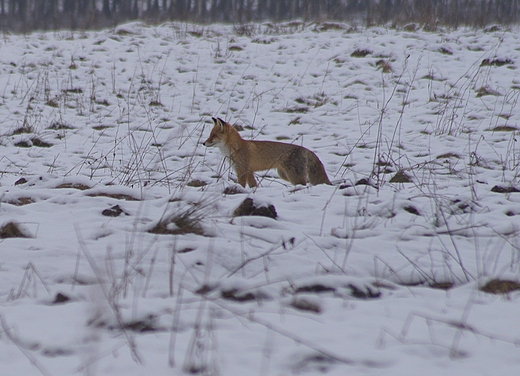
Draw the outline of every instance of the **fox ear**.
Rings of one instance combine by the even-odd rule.
[[[225,121],[219,118],[212,118],[213,121],[215,126],[217,126],[218,125],[220,130],[223,131],[226,123]]]

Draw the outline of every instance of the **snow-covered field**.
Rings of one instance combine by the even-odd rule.
[[[515,375],[520,371],[520,292],[500,294],[484,292],[492,280],[520,282],[520,155],[517,138],[520,127],[520,35],[517,30],[400,31],[384,28],[349,30],[346,25],[320,24],[251,25],[246,27],[170,24],[154,27],[136,23],[101,32],[36,33],[24,36],[4,35],[0,42],[0,269],[0,362],[2,375],[167,375],[188,373],[210,375]],[[334,186],[293,187],[271,171],[259,175],[260,186],[254,190],[237,188],[234,175],[217,150],[201,146],[212,126],[211,115],[242,126],[242,137],[298,143],[318,153]],[[235,209],[248,197],[259,205],[274,205],[278,218],[233,216]]]

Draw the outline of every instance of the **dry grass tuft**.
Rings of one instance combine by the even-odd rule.
[[[141,333],[146,332],[155,332],[160,330],[157,321],[157,317],[153,315],[149,315],[143,319],[139,320],[135,320],[121,323],[120,329],[125,330],[129,330],[129,331]]]
[[[514,132],[519,131],[519,129],[513,126],[501,125],[502,126],[497,126],[493,128],[489,129],[489,131],[496,132]]]
[[[491,191],[497,193],[516,193],[520,192],[520,190],[517,188],[512,186],[508,187],[505,187],[496,185],[492,187]]]
[[[382,69],[380,70],[384,73],[392,73],[393,71],[393,69],[389,61],[388,60],[380,59],[375,64],[377,69]]]
[[[102,213],[103,216],[114,217],[120,216],[122,214],[128,215],[127,214],[119,205],[115,205],[108,209],[103,210]]]
[[[318,293],[335,292],[336,288],[330,286],[326,286],[321,284],[312,284],[310,285],[306,285],[298,287],[295,290],[296,293]]]
[[[499,96],[500,94],[496,91],[488,87],[482,86],[476,90],[476,97],[479,98],[485,96]]]
[[[498,294],[506,294],[520,289],[520,283],[514,281],[494,279],[490,281],[480,288],[480,290],[487,293]]]
[[[411,183],[412,181],[410,177],[403,171],[399,171],[388,181],[391,183]]]
[[[40,139],[41,138],[34,137],[32,138],[31,139],[32,145],[36,147],[41,147],[48,148],[53,146],[53,144],[47,142]]]
[[[14,184],[15,186],[18,185],[24,184],[27,183],[27,179],[26,179],[22,177],[23,178],[18,179]]]
[[[206,216],[205,206],[193,205],[186,209],[161,220],[152,228],[148,232],[150,233],[164,235],[195,234],[204,236],[205,234],[200,221]]]
[[[353,57],[365,57],[368,55],[372,54],[373,53],[369,50],[365,49],[357,49],[351,53],[350,56]]]
[[[24,148],[29,148],[33,145],[27,141],[23,140],[21,141],[20,141],[14,144],[14,146]]]
[[[430,287],[434,289],[447,290],[448,290],[454,287],[455,286],[454,283],[450,282],[436,282],[430,284]]]
[[[512,60],[508,59],[502,59],[496,58],[498,59],[485,59],[482,61],[480,66],[496,66],[498,67],[506,65],[513,65],[514,63]]]
[[[8,203],[9,203],[16,206],[22,206],[34,203],[36,201],[30,197],[19,197],[19,198],[8,201]]]
[[[51,124],[48,128],[50,130],[70,130],[75,128],[70,125],[62,122],[53,121]]]
[[[322,310],[321,306],[314,302],[308,299],[302,298],[295,298],[290,304],[290,306],[298,310],[306,312],[310,312],[318,314],[322,312]]]
[[[51,303],[54,304],[62,304],[70,301],[71,299],[70,297],[66,295],[61,293],[57,293],[53,302]]]
[[[71,189],[86,190],[90,189],[90,187],[86,185],[82,184],[74,183],[64,183],[57,186],[56,185],[56,189]]]
[[[207,183],[201,180],[195,179],[190,181],[185,185],[192,187],[194,187],[198,188],[203,187],[207,185]]]
[[[275,219],[277,218],[276,208],[272,205],[264,206],[256,206],[252,198],[246,198],[235,210],[233,214],[234,217],[243,216],[263,216]]]
[[[441,154],[436,157],[436,159],[447,159],[454,158],[459,159],[461,158],[460,155],[459,155],[455,153],[449,152],[447,153]]]
[[[231,289],[221,290],[221,297],[224,299],[236,302],[242,302],[259,301],[263,300],[268,299],[268,296],[260,292],[250,292],[252,291],[245,292],[240,290],[236,288],[229,288]]]
[[[140,201],[139,199],[132,196],[131,195],[114,193],[94,193],[87,196],[92,197],[106,197],[115,199],[119,200],[134,201]]]
[[[243,23],[241,24],[234,25],[233,29],[236,35],[240,36],[244,36],[251,37],[255,35],[260,31],[258,26],[254,24],[250,23],[246,24]]]
[[[237,185],[234,186],[226,187],[223,192],[224,195],[228,195],[243,194],[247,192],[241,187]]]
[[[381,294],[376,287],[375,291],[369,286],[365,286],[365,288],[363,289],[356,286],[350,283],[347,287],[351,290],[351,295],[359,299],[371,299],[380,298]]]
[[[415,215],[420,216],[420,211],[419,213],[418,209],[411,205],[407,205],[409,206],[404,206],[403,209],[404,210],[409,213]]]
[[[323,32],[331,30],[342,31],[346,29],[345,25],[341,23],[335,22],[324,22],[320,23],[317,23],[314,28],[314,30],[319,32]]]
[[[305,113],[309,112],[310,108],[306,106],[288,106],[280,110],[281,112],[292,113]]]
[[[29,236],[20,228],[19,224],[16,223],[11,221],[5,224],[1,227],[0,228],[0,239],[13,238],[29,238]]]
[[[33,127],[28,125],[24,125],[16,129],[12,132],[12,135],[16,135],[33,133],[34,131]]]

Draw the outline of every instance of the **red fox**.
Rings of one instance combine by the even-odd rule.
[[[323,165],[315,153],[301,146],[279,142],[267,141],[244,140],[233,126],[219,118],[212,118],[214,125],[209,137],[202,145],[209,147],[217,146],[225,157],[229,157],[237,175],[238,183],[245,187],[247,183],[250,187],[256,187],[257,183],[253,172],[276,168],[280,177],[295,185],[300,184],[305,185],[309,181],[312,185],[323,184],[331,184]]]

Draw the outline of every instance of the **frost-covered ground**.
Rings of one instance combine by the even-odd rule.
[[[0,43],[0,227],[0,353],[1,375],[160,375],[185,373],[215,375],[514,375],[520,371],[520,292],[484,293],[492,280],[520,282],[520,210],[519,153],[520,35],[517,30],[398,31],[390,29],[349,30],[341,25],[290,24],[242,27],[168,24],[157,27],[133,24],[101,32],[36,33],[24,36],[4,35]],[[234,189],[234,176],[217,151],[200,145],[210,132],[212,115],[243,126],[242,136],[301,144],[317,152],[335,186],[292,187],[273,172],[259,174],[260,186],[255,190]],[[279,218],[232,216],[234,211],[248,196],[258,204],[274,205]]]

